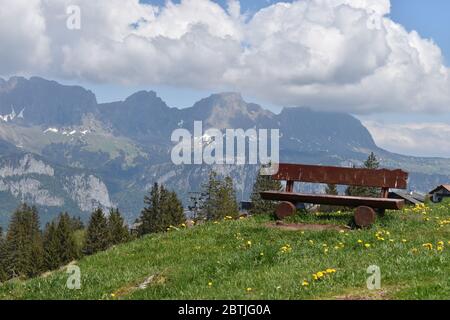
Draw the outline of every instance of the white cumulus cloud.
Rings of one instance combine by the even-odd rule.
[[[48,37],[40,0],[14,1],[0,0],[0,74],[10,75],[9,74],[25,72],[32,70],[37,72],[45,69],[51,61],[50,43],[51,39]]]
[[[141,3],[137,0],[0,0],[0,19],[0,42],[2,46],[0,53],[0,74],[24,73],[107,83],[180,86],[189,88],[217,90],[236,90],[268,101],[274,104],[296,106],[306,105],[322,110],[336,110],[361,114],[385,111],[438,112],[448,111],[450,104],[450,71],[443,63],[443,56],[438,46],[415,32],[409,32],[389,18],[390,0],[303,0],[269,5],[250,16],[241,13],[239,0],[228,0],[228,8],[223,8],[211,0],[183,0],[179,3],[168,2],[162,7]],[[66,29],[66,8],[70,5],[79,5],[81,9],[81,30]],[[7,42],[7,51],[2,45]]]

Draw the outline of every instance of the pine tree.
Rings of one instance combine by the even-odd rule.
[[[40,225],[39,216],[37,209],[33,206],[31,209],[30,230],[31,240],[31,253],[30,270],[29,277],[34,277],[38,275],[44,271],[43,256],[43,247],[42,234],[40,229]]]
[[[6,239],[7,265],[7,270],[10,277],[20,276],[31,277],[35,276],[43,271],[44,263],[43,257],[44,257],[42,237],[39,227],[39,217],[36,208],[23,204],[15,211],[11,219]]]
[[[7,260],[6,255],[6,245],[2,229],[0,225],[0,283],[5,281],[8,279],[6,261]]]
[[[157,232],[157,220],[159,215],[160,203],[160,190],[159,186],[156,182],[152,188],[149,195],[146,195],[144,199],[145,206],[143,210],[141,211],[141,215],[140,220],[141,224],[139,228],[139,235],[143,235],[155,232]]]
[[[380,163],[377,158],[375,154],[372,151],[371,153],[367,159],[364,163],[364,168],[371,169],[378,169],[380,165]]]
[[[231,177],[226,177],[222,180],[219,178],[216,172],[211,171],[209,175],[208,183],[203,186],[204,199],[202,202],[201,216],[208,220],[220,220],[227,216],[236,217],[239,213],[238,207],[236,199],[236,195]]]
[[[344,211],[345,209],[344,207],[328,205],[320,205],[320,211],[323,212],[335,212],[339,210],[340,211]],[[339,193],[336,185],[334,184],[327,184],[326,189],[325,187],[325,192],[327,195],[331,195],[334,196],[339,195]]]
[[[220,198],[222,203],[222,212],[219,216],[220,219],[226,216],[237,217],[239,214],[239,209],[237,201],[236,194],[234,187],[232,178],[228,176],[224,179],[222,186]]]
[[[72,219],[68,213],[64,213],[59,216],[58,223],[56,229],[56,235],[59,246],[58,251],[60,262],[64,265],[72,261],[77,258],[77,252],[75,240],[73,235],[72,224]]]
[[[71,218],[68,213],[59,214],[59,217],[50,223],[47,224],[44,233],[44,261],[47,270],[54,270],[72,261],[78,257],[75,241],[73,235]]]
[[[70,217],[70,229],[74,232],[79,230],[83,230],[85,228],[84,224],[79,216],[77,217]]]
[[[59,246],[58,239],[56,233],[56,227],[57,229],[56,223],[53,221],[46,225],[44,232],[43,240],[44,246],[44,263],[46,270],[54,270],[61,266],[61,260],[59,254]]]
[[[208,182],[203,185],[202,197],[200,215],[204,219],[210,220],[217,216],[216,211],[219,205],[218,195],[220,187],[220,182],[215,171],[211,170],[208,176]]]
[[[258,175],[254,184],[252,193],[251,198],[252,205],[250,210],[250,214],[255,215],[262,214],[271,215],[275,213],[277,202],[264,200],[261,197],[260,193],[266,191],[280,191],[282,188],[281,182],[273,179],[271,175],[264,175],[258,174]]]
[[[183,206],[181,202],[178,198],[176,193],[173,191],[169,191],[167,197],[167,210],[170,216],[170,224],[168,225],[172,225],[175,226],[180,225],[186,221],[186,216],[185,218]]]
[[[111,209],[108,219],[109,239],[111,245],[116,245],[128,241],[130,237],[128,227],[124,224],[124,220],[120,213],[118,209]]]
[[[101,208],[97,208],[92,214],[87,228],[85,245],[83,251],[85,254],[90,255],[100,251],[106,250],[109,246],[109,237],[108,222]]]
[[[372,187],[353,186],[349,186],[346,191],[346,194],[350,196],[371,197],[379,197],[381,193],[381,192],[380,188]],[[372,152],[364,163],[363,168],[369,169],[373,169],[374,170],[379,168],[380,164],[375,154]]]
[[[328,184],[325,190],[325,193],[328,195],[337,195],[339,194],[337,188],[338,187],[334,184]]]
[[[185,220],[182,204],[179,200],[175,192],[172,192],[155,183],[151,190],[149,195],[144,198],[144,202],[147,206],[142,210],[140,219],[141,225],[139,229],[139,233],[141,236],[146,234],[165,231],[168,227],[172,225],[174,226],[183,223]]]

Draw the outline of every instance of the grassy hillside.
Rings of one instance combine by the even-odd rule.
[[[0,298],[7,299],[252,299],[450,299],[450,204],[425,208],[410,209],[395,213],[389,213],[370,230],[342,231],[284,231],[265,227],[270,218],[262,217],[206,224],[187,229],[173,230],[167,233],[149,236],[81,260],[77,264],[81,269],[82,286],[80,290],[70,290],[66,288],[67,275],[63,270],[24,282],[13,281],[0,286]],[[343,225],[351,218],[351,214],[338,212],[328,215],[299,216],[295,219],[310,223]],[[369,292],[366,286],[367,268],[374,264],[381,268],[382,289]]]

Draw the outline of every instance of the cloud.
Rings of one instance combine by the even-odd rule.
[[[365,121],[363,123],[373,135],[374,139],[379,146],[393,152],[417,156],[428,156],[445,157],[450,158],[450,125],[442,123],[418,123],[396,124],[385,124],[374,121]]]
[[[50,40],[46,33],[45,19],[42,13],[39,0],[16,1],[12,2],[10,1],[0,0],[0,74],[9,75],[9,74],[25,72],[31,70],[38,72],[44,70],[50,62],[51,57],[50,46]]]
[[[1,60],[10,62],[0,68],[0,74],[23,73],[38,73],[54,77],[106,83],[145,85],[164,85],[213,90],[237,90],[277,105],[309,106],[322,110],[336,110],[361,114],[385,111],[434,112],[447,111],[450,104],[450,70],[444,66],[442,52],[431,40],[423,39],[415,32],[409,32],[389,18],[390,0],[304,0],[269,5],[250,16],[241,13],[239,0],[229,0],[226,9],[209,0],[184,0],[176,4],[169,1],[161,7],[141,3],[137,0],[57,0],[41,1],[17,0],[7,5],[18,12],[24,9],[30,19],[18,19],[19,30],[30,30],[30,34],[18,31],[11,37],[8,32],[0,32],[0,42],[7,40],[9,51],[0,52]],[[65,8],[73,3],[81,7],[82,29],[76,31],[65,29]],[[39,53],[31,58],[23,53],[31,51]],[[0,0],[0,5],[4,7],[7,0]]]

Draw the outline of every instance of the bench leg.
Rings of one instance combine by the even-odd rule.
[[[379,217],[384,217],[385,215],[386,210],[384,209],[377,209],[377,211],[376,211]]]
[[[376,218],[376,214],[375,210],[369,207],[363,206],[359,206],[361,207],[356,208],[354,217],[355,221],[355,223],[358,227],[365,228],[370,226],[375,222]]]
[[[281,202],[278,206],[276,212],[277,217],[281,220],[282,220],[287,217],[294,215],[296,211],[296,207],[293,203],[289,202]]]

